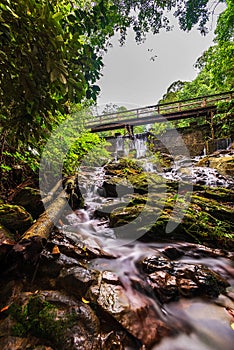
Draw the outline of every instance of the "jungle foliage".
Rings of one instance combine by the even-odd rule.
[[[172,12],[179,22],[182,30],[190,30],[195,24],[204,35],[207,30],[206,25],[210,12],[208,5],[208,0],[168,0],[162,1],[144,0],[140,1],[130,0],[98,0],[94,2],[90,0],[2,0],[0,4],[0,128],[1,132],[0,145],[0,154],[1,172],[7,173],[11,167],[10,162],[17,166],[16,152],[20,152],[21,161],[36,167],[34,159],[39,156],[52,131],[70,114],[74,104],[92,104],[100,90],[95,82],[100,78],[104,55],[110,45],[109,40],[116,32],[120,32],[120,42],[124,43],[128,28],[132,27],[135,33],[135,38],[137,42],[143,41],[147,32],[158,33],[162,28],[170,29],[168,11]],[[222,21],[230,28],[232,17],[226,13],[220,20],[220,27],[224,28]],[[219,40],[227,42],[227,36],[231,36],[233,32],[229,31],[219,35]],[[223,54],[223,59],[232,53],[231,48],[222,46]]]
[[[196,97],[215,94],[234,90],[234,73],[233,69],[234,65],[234,44],[233,40],[234,36],[234,5],[233,0],[227,0],[227,7],[223,13],[219,16],[215,33],[214,45],[207,49],[197,61],[194,66],[198,71],[197,77],[192,81],[175,81],[168,87],[167,91],[159,102],[160,103],[172,102],[179,100],[184,100]],[[233,115],[233,100],[219,105],[218,112],[215,117],[214,122],[221,127],[224,135],[230,136],[230,134],[234,129],[233,123],[230,119],[230,116]],[[181,121],[177,123],[177,126],[186,126],[191,121],[187,121]]]
[[[219,16],[215,33],[214,45],[207,49],[197,61],[194,66],[199,71],[197,76],[192,82],[180,81],[173,82],[168,88],[166,93],[160,101],[160,103],[186,99],[206,95],[232,90],[234,87],[234,73],[233,69],[234,63],[234,44],[233,40],[234,36],[234,4],[232,0],[227,0],[227,9]]]

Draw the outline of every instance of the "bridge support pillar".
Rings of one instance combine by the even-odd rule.
[[[125,127],[125,132],[123,133],[127,133],[129,136],[129,137],[133,138],[134,136],[134,126],[132,125],[126,124]]]

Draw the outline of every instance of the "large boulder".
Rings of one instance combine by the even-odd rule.
[[[168,197],[156,195],[150,197],[152,199],[147,201],[147,196],[137,195],[130,201],[126,207],[115,208],[110,215],[110,226],[114,228],[128,225],[131,221],[135,228],[137,237],[142,236],[138,234],[142,232],[143,238],[149,238],[154,241],[162,241],[167,239],[207,244],[213,246],[217,245],[230,249],[234,248],[234,232],[233,209],[231,203],[220,203],[214,199],[202,197],[194,193],[188,203],[183,200],[177,201],[176,197],[172,195]],[[144,215],[140,223],[136,220],[142,212]],[[169,221],[174,230],[167,230],[167,226]],[[176,204],[177,214],[173,213]],[[184,209],[186,204],[186,211]]]
[[[231,150],[223,152],[221,151],[219,152],[215,152],[214,154],[207,156],[200,160],[197,164],[197,166],[208,166],[212,168],[214,168],[221,174],[225,176],[234,176],[234,151],[232,150]]]
[[[98,305],[102,312],[106,313],[113,317],[119,324],[148,348],[165,336],[170,334],[173,329],[163,321],[162,313],[157,310],[156,309],[153,301],[145,295],[137,291],[122,285],[117,276],[109,271],[103,271],[101,279],[100,277],[101,284],[96,284],[91,286],[87,294],[87,299]]]
[[[144,259],[142,263],[143,269],[147,275],[148,282],[158,299],[163,303],[178,299],[180,297],[193,297],[200,296],[209,298],[218,297],[219,294],[224,292],[229,285],[225,279],[210,269],[202,265],[197,264],[197,265],[188,264],[175,261],[171,261],[167,258],[155,256]]]
[[[95,313],[90,306],[61,293],[57,291],[44,291],[40,293],[21,293],[14,301],[11,305],[8,312],[9,314],[8,318],[0,322],[0,333],[6,349],[10,349],[10,344],[15,342],[15,336],[20,344],[31,345],[36,349],[38,349],[33,346],[37,345],[44,349],[43,346],[48,345],[52,347],[48,349],[60,350],[85,350],[100,349],[100,323]],[[7,330],[7,334],[3,334]]]
[[[234,249],[234,238],[232,233],[234,232],[233,209],[234,191],[226,188],[211,188],[201,185],[196,184],[192,186],[183,182],[178,183],[177,181],[167,180],[156,174],[140,172],[134,175],[130,170],[128,175],[120,170],[120,165],[118,163],[117,174],[108,180],[118,188],[118,184],[125,188],[122,203],[113,205],[113,207],[108,207],[109,211],[110,225],[113,228],[124,226],[130,223],[135,227],[136,237],[147,236],[154,240],[162,240],[169,239],[207,244],[212,245],[218,244],[225,248]],[[136,220],[143,212],[140,223]],[[168,231],[168,224],[175,229]],[[177,194],[183,191],[182,195]]]

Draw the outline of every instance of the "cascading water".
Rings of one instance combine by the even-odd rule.
[[[194,159],[186,159],[182,157],[177,160],[175,160],[171,166],[163,169],[160,163],[155,164],[155,159],[153,159],[152,154],[148,149],[147,137],[147,133],[134,135],[133,139],[129,139],[128,137],[118,136],[116,142],[115,159],[117,162],[118,156],[122,157],[123,155],[128,158],[130,151],[135,150],[135,158],[141,160],[141,165],[145,172],[155,172],[168,179],[179,181],[187,181],[193,184],[200,184],[215,187],[220,186],[229,188],[233,188],[233,182],[230,177],[221,175],[218,171],[207,166],[199,167],[195,166],[200,157],[194,157]],[[232,140],[230,139],[221,140],[217,145],[218,149],[228,149]],[[206,149],[205,147],[203,156],[206,156]],[[188,166],[188,162],[191,162],[190,166]]]
[[[147,145],[145,137],[141,138],[142,137],[136,137],[134,140],[136,152],[136,157],[137,159],[142,158],[146,156],[147,149]]]
[[[136,159],[143,158],[145,157],[148,149],[147,144],[147,133],[143,133],[145,134],[140,134],[134,135],[130,138],[125,136],[121,136],[121,135],[116,138],[116,141],[115,158],[117,161],[119,155],[121,158],[123,155],[128,158],[130,151],[134,150],[135,152],[135,157]]]
[[[82,235],[84,244],[101,247],[108,254],[115,257],[114,259],[98,258],[93,260],[89,266],[91,270],[102,271],[111,274],[112,278],[118,279],[124,289],[126,294],[133,305],[139,305],[147,303],[149,308],[153,308],[157,322],[160,320],[169,326],[175,327],[176,331],[173,337],[164,337],[160,343],[152,348],[152,350],[186,350],[190,349],[195,350],[218,350],[223,349],[228,350],[232,350],[233,342],[233,331],[230,326],[231,322],[231,317],[226,310],[228,307],[233,308],[233,303],[230,297],[222,295],[217,299],[214,302],[199,298],[187,299],[182,297],[179,301],[163,305],[159,302],[150,286],[146,282],[146,276],[140,272],[138,268],[139,262],[150,256],[156,257],[160,260],[163,256],[162,253],[168,243],[155,243],[147,244],[138,242],[130,245],[113,248],[110,242],[116,238],[111,236],[111,230],[103,235],[103,229],[98,228],[96,220],[90,218],[85,215],[83,210],[79,210],[67,217],[71,224],[63,229],[75,232],[77,229]],[[234,285],[233,264],[228,260],[224,258],[217,259],[216,257],[202,257],[202,252],[199,264],[210,267],[214,270],[226,276],[232,286]],[[177,260],[177,263],[185,263],[189,265],[198,263],[197,248],[195,245],[191,245],[191,252]],[[183,250],[186,247],[179,243],[170,244],[170,247]],[[148,332],[155,332],[154,325],[148,325]],[[144,321],[147,322],[147,316]]]
[[[83,189],[82,193],[86,204],[86,210],[78,210],[66,216],[69,225],[65,225],[60,229],[75,237],[77,230],[82,236],[83,243],[99,247],[113,258],[95,258],[89,264],[90,269],[111,274],[111,278],[118,280],[125,292],[130,306],[134,307],[143,305],[153,312],[158,320],[172,328],[174,336],[165,336],[160,343],[150,348],[154,350],[219,350],[223,349],[228,350],[233,349],[233,341],[232,316],[226,311],[233,308],[234,269],[233,262],[225,257],[218,258],[213,254],[206,256],[201,247],[191,243],[189,247],[182,243],[144,243],[136,242],[116,247],[112,244],[116,239],[114,231],[108,227],[108,221],[103,221],[94,217],[95,210],[100,209],[104,206],[121,202],[122,198],[108,198],[103,191],[102,185],[106,177],[104,169],[101,167],[80,169],[79,182]],[[190,299],[182,298],[178,301],[163,305],[155,295],[153,289],[148,282],[148,278],[139,267],[145,259],[151,258],[164,263],[167,270],[169,261],[164,262],[165,254],[168,245],[173,249],[183,252],[170,267],[178,265],[178,270],[183,263],[192,266],[197,264],[209,267],[226,278],[230,284],[227,294],[221,296],[213,301],[209,301],[198,297]],[[130,150],[135,149],[136,153],[136,158],[141,159],[145,171],[157,171],[155,166],[143,159],[147,153],[146,139],[135,136],[133,140],[129,140],[126,147],[124,137],[117,137],[115,156],[117,161],[119,153],[128,155]],[[175,162],[171,169],[161,174],[167,178],[189,180],[197,179],[198,175],[191,167],[186,158]],[[215,178],[211,178],[212,172],[210,168],[208,185],[213,186],[217,185],[217,174],[213,173]],[[148,325],[148,333],[154,333],[157,326],[152,323]],[[151,323],[146,314],[144,322]],[[184,173],[184,168],[192,170],[188,173]],[[162,269],[162,278],[169,278],[164,276]],[[127,303],[124,298],[122,303]]]

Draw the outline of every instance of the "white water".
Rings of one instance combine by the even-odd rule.
[[[196,156],[192,159],[186,159],[181,157],[173,162],[170,168],[166,169],[166,168],[163,169],[159,161],[156,160],[151,152],[149,152],[147,144],[147,134],[142,134],[140,135],[135,135],[133,140],[120,136],[119,135],[116,142],[115,159],[117,161],[119,155],[120,159],[123,155],[126,157],[132,157],[129,151],[135,150],[135,158],[138,160],[144,171],[149,172],[155,172],[157,173],[166,179],[188,182],[195,185],[196,183],[213,187],[221,186],[222,187],[233,188],[233,180],[228,176],[223,176],[216,170],[209,167],[199,167],[195,166],[196,162],[201,158]],[[231,140],[230,138],[228,139],[218,140],[217,145],[217,150],[226,149],[230,146]],[[206,156],[206,149],[204,146],[203,156]]]
[[[154,256],[160,257],[162,249],[169,244],[165,243],[155,243],[147,244],[138,242],[127,246],[122,246],[115,248],[109,248],[109,242],[114,238],[103,234],[103,230],[98,232],[95,220],[89,219],[84,223],[80,221],[79,214],[76,224],[71,213],[70,217],[73,228],[79,228],[79,234],[82,234],[83,242],[96,248],[101,247],[106,253],[110,253],[116,259],[108,259],[102,258],[94,259],[90,264],[90,268],[99,271],[108,271],[117,276],[133,305],[139,303],[142,297],[140,292],[132,286],[139,281],[144,286],[147,293],[145,297],[154,308],[159,318],[169,325],[170,327],[176,325],[179,334],[174,337],[164,337],[161,342],[153,347],[152,350],[225,350],[233,350],[234,331],[231,327],[234,321],[230,314],[227,312],[227,308],[234,309],[234,305],[231,292],[234,292],[234,267],[232,262],[224,258],[218,258],[204,257],[198,260],[197,257],[181,258],[180,261],[192,264],[197,263],[205,265],[211,268],[229,280],[231,285],[228,289],[230,292],[230,296],[221,295],[219,298],[212,300],[204,300],[200,298],[186,299],[182,298],[178,301],[163,305],[159,304],[152,291],[148,285],[144,282],[144,277],[139,271],[137,267],[137,263],[147,257]],[[183,243],[170,243],[170,246],[181,247]]]
[[[115,259],[98,258],[91,261],[90,268],[102,271],[108,271],[116,275],[133,302],[140,298],[140,294],[132,285],[139,280],[147,291],[147,297],[153,305],[159,317],[170,325],[178,324],[179,332],[175,337],[166,337],[158,344],[154,346],[151,350],[233,350],[234,332],[231,326],[234,321],[226,309],[230,308],[234,309],[234,263],[226,258],[208,257],[198,257],[197,253],[181,257],[179,261],[191,264],[204,264],[228,280],[231,285],[228,289],[228,294],[213,300],[204,300],[200,298],[184,299],[164,305],[160,305],[149,286],[147,286],[143,276],[137,267],[138,262],[149,256],[161,256],[163,248],[167,246],[182,247],[183,243],[144,243],[136,242],[126,245],[114,247],[112,243],[116,240],[114,233],[108,226],[108,222],[95,219],[93,215],[96,209],[101,209],[106,206],[110,206],[117,202],[121,202],[122,198],[111,199],[100,196],[98,192],[105,178],[105,173],[102,167],[90,168],[84,168],[79,175],[79,181],[83,189],[82,193],[88,210],[78,210],[66,216],[69,224],[61,228],[75,237],[77,231],[82,237],[82,243],[100,248],[115,257]],[[116,160],[119,152],[127,153],[134,145],[136,152],[136,157],[141,158],[145,156],[147,151],[144,139],[135,138],[131,144],[129,140],[128,147],[124,146],[124,139],[118,137],[116,151]],[[163,175],[173,179],[180,178],[179,170],[183,169],[186,162],[176,161],[170,173]],[[157,171],[153,164],[143,160],[144,171]],[[208,177],[210,185],[217,185],[217,179],[211,177],[212,171]],[[188,176],[196,176],[190,163],[186,168],[190,171]]]

